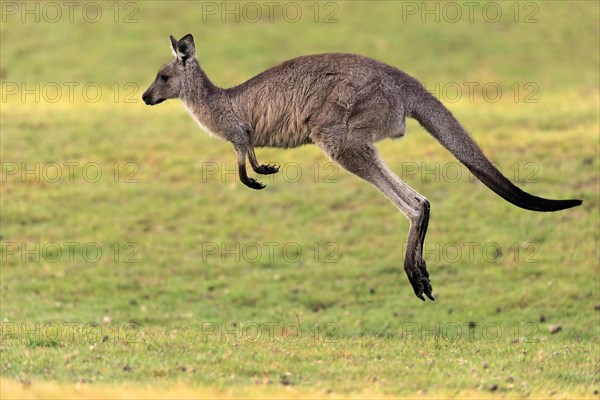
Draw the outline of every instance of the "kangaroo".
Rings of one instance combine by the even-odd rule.
[[[532,211],[557,211],[581,205],[582,200],[554,200],[534,196],[519,189],[495,168],[468,133],[445,106],[416,79],[394,67],[361,55],[332,53],[303,56],[286,61],[235,87],[223,90],[212,84],[196,59],[193,35],[188,34],[179,40],[169,36],[174,59],[160,69],[154,81],[142,97],[146,105],[156,105],[168,99],[180,98],[187,110],[202,129],[231,143],[237,155],[238,172],[241,182],[253,189],[264,189],[263,184],[248,176],[246,168],[246,157],[257,174],[272,174],[278,172],[279,166],[258,163],[254,147],[292,148],[311,143],[315,144],[331,159],[353,174],[367,181],[383,193],[410,221],[404,268],[416,296],[425,302],[424,295],[435,300],[422,252],[430,214],[430,204],[426,198],[411,188],[391,171],[378,154],[374,143],[385,138],[400,138],[406,133],[405,117],[414,118],[481,181],[493,191],[513,205]]]

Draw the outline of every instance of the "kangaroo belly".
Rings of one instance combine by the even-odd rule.
[[[309,137],[309,131],[303,127],[291,127],[287,129],[281,125],[280,128],[282,129],[268,130],[255,129],[253,133],[253,143],[255,147],[294,148],[306,144],[312,143]]]
[[[253,142],[256,147],[264,147],[293,148],[310,142],[309,135],[310,131],[308,123],[309,119],[301,108],[292,102],[287,102],[281,101],[272,103],[266,102],[261,111],[263,112],[255,113],[251,124],[253,132]]]

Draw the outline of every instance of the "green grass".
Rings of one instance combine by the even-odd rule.
[[[503,3],[503,20],[489,25],[476,13],[475,22],[437,23],[404,16],[401,2],[340,2],[335,24],[314,23],[309,3],[302,3],[303,17],[295,24],[282,19],[240,24],[209,17],[203,23],[201,3],[140,2],[135,24],[115,23],[107,2],[99,23],[87,23],[76,13],[74,23],[24,23],[10,15],[1,25],[1,239],[2,395],[9,398],[17,386],[26,393],[53,393],[52,383],[162,388],[177,385],[222,393],[286,396],[480,396],[592,397],[599,388],[599,158],[599,5],[593,2],[538,2],[537,23],[515,23],[508,3]],[[258,149],[259,161],[282,164],[282,173],[261,179],[268,187],[260,193],[246,188],[234,177],[235,157],[230,145],[203,134],[176,100],[150,108],[139,99],[160,65],[169,59],[168,36],[190,33],[195,35],[199,60],[212,80],[230,87],[285,59],[310,52],[343,51],[368,55],[401,68],[429,84],[498,83],[504,92],[499,102],[486,101],[481,92],[446,104],[508,177],[533,194],[554,198],[582,198],[583,206],[558,213],[531,213],[509,205],[460,168],[461,180],[446,179],[456,166],[452,157],[412,120],[405,139],[377,144],[386,162],[433,205],[425,255],[438,301],[422,303],[414,295],[401,266],[409,222],[373,188],[331,164],[313,145],[292,150]],[[10,84],[34,86],[56,82],[66,91],[57,103],[6,95]],[[87,83],[97,83],[103,92],[98,103],[86,102],[80,90]],[[525,102],[527,81],[537,84],[536,103]],[[72,102],[67,98],[65,82],[79,82]],[[22,168],[40,169],[22,178]],[[58,166],[63,178],[51,183]],[[515,102],[513,84],[521,89]],[[562,329],[550,334],[552,324]]]

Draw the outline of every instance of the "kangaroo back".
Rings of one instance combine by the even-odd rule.
[[[460,124],[443,104],[423,87],[419,87],[417,91],[418,95],[413,98],[410,116],[414,118],[482,182],[500,196],[509,202],[524,209],[536,211],[557,211],[581,205],[582,200],[554,200],[534,196],[520,189],[505,177],[487,158],[469,134]]]

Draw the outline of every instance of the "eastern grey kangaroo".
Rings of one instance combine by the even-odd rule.
[[[397,206],[410,222],[410,227],[404,262],[404,268],[417,297],[424,301],[423,294],[434,300],[426,264],[422,257],[423,245],[428,224],[430,206],[427,199],[407,185],[388,168],[377,152],[374,143],[385,138],[399,138],[405,134],[405,117],[413,117],[481,181],[504,199],[521,208],[537,211],[557,211],[580,205],[582,200],[554,200],[533,196],[516,187],[494,167],[468,133],[445,107],[418,80],[391,66],[360,55],[331,53],[305,56],[286,61],[233,88],[222,89],[212,84],[195,57],[195,45],[192,35],[188,34],[178,41],[170,35],[174,59],[160,69],[154,81],[142,97],[146,105],[155,105],[167,99],[179,98],[201,128],[232,143],[237,156],[239,176],[243,183],[252,189],[262,189],[265,185],[247,176],[246,157],[257,174],[274,174],[280,167],[258,163],[254,147],[292,148],[313,142],[331,159],[350,172],[372,184]]]

